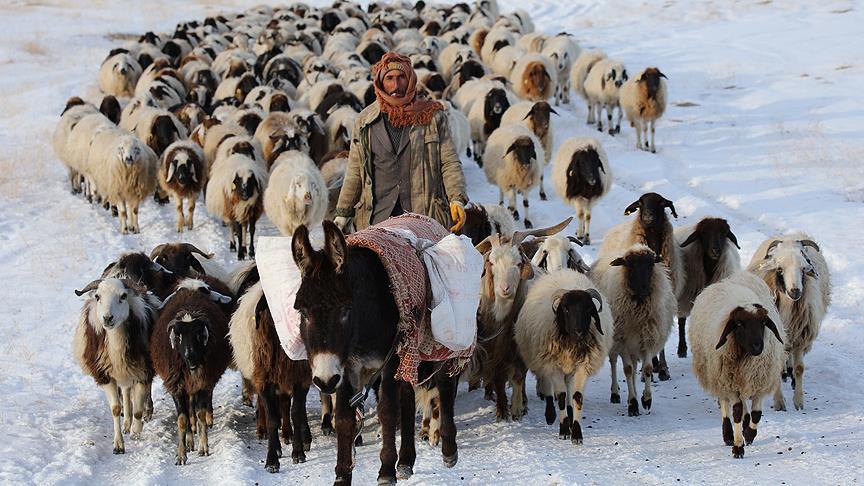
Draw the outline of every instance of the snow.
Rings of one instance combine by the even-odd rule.
[[[739,240],[745,263],[764,237],[804,229],[820,243],[833,275],[835,297],[818,339],[807,359],[805,411],[774,412],[767,404],[757,439],[740,461],[722,443],[717,403],[698,387],[687,359],[676,358],[674,336],[666,346],[673,380],[656,384],[651,414],[627,418],[625,405],[608,403],[608,367],[588,382],[584,410],[585,444],[578,447],[557,439],[557,426],[545,426],[542,403],[531,395],[529,414],[519,423],[495,423],[493,405],[462,386],[456,404],[460,462],[452,469],[443,468],[440,452],[420,443],[412,484],[564,483],[742,483],[853,484],[864,480],[864,381],[856,364],[864,351],[864,260],[859,253],[864,237],[864,174],[859,165],[864,156],[864,103],[858,91],[864,78],[861,7],[856,1],[731,1],[682,2],[501,0],[502,11],[523,7],[545,33],[572,32],[583,47],[598,47],[625,62],[630,73],[655,64],[669,77],[670,107],[657,128],[657,155],[635,150],[635,133],[626,125],[615,139],[585,126],[585,106],[578,98],[555,119],[558,144],[568,136],[599,136],[615,169],[615,187],[594,210],[591,232],[596,243],[582,253],[591,261],[605,231],[622,220],[623,209],[645,191],[657,191],[675,202],[681,226],[710,214],[728,219]],[[141,235],[120,236],[114,219],[68,192],[65,171],[52,152],[50,137],[66,99],[74,94],[95,98],[98,67],[108,50],[127,34],[170,29],[176,22],[243,7],[243,2],[126,2],[106,0],[88,8],[78,2],[13,0],[0,6],[0,130],[0,329],[0,484],[130,483],[325,484],[333,480],[335,438],[319,436],[317,394],[310,393],[309,411],[314,437],[307,464],[295,465],[283,459],[281,472],[271,476],[262,468],[267,444],[255,438],[254,411],[241,405],[238,373],[229,372],[216,389],[210,458],[191,455],[187,467],[174,466],[175,425],[172,399],[154,384],[155,415],[138,442],[128,441],[126,456],[111,455],[111,418],[103,394],[73,361],[71,340],[81,302],[71,291],[85,285],[122,251],[150,250],[157,244],[177,239],[174,209],[147,202],[141,210]],[[226,230],[200,206],[195,229],[181,237],[231,263]],[[354,474],[357,484],[373,483],[379,468],[377,422],[368,419]],[[554,224],[572,211],[557,198],[541,203],[534,192],[531,198],[534,225]],[[472,200],[496,203],[497,193],[472,161],[464,160]],[[278,234],[265,220],[258,235]],[[783,388],[791,407],[789,384]]]

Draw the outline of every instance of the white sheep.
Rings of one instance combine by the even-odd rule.
[[[493,132],[489,138],[483,155],[484,171],[489,182],[496,185],[499,189],[499,204],[503,205],[505,190],[510,193],[508,209],[513,213],[514,218],[518,220],[519,216],[516,206],[517,192],[523,195],[523,206],[525,211],[524,222],[526,228],[532,227],[528,212],[529,205],[528,198],[528,192],[539,183],[544,156],[542,144],[531,131],[522,125],[503,125]]]
[[[492,72],[500,76],[509,77],[518,60],[527,54],[525,50],[515,46],[507,45],[498,50],[494,55],[491,65],[490,65]]]
[[[620,89],[619,98],[621,108],[636,131],[637,137],[637,148],[641,150],[649,150],[653,153],[657,152],[654,140],[656,120],[664,114],[667,102],[667,95],[666,76],[656,68],[651,67],[644,70],[625,82]],[[648,133],[649,125],[651,134],[650,146],[648,140]],[[644,134],[645,142],[644,148],[641,142]]]
[[[280,154],[273,166],[264,196],[264,208],[268,217],[284,236],[291,236],[299,225],[313,226],[321,224],[327,212],[329,200],[327,186],[319,169],[308,155],[297,151],[290,151]]]
[[[555,420],[554,399],[558,399],[559,439],[570,439],[575,444],[581,444],[583,440],[581,423],[585,386],[588,378],[596,374],[602,367],[613,342],[613,318],[607,301],[588,277],[576,271],[565,269],[536,277],[529,289],[514,327],[514,337],[519,354],[525,363],[545,383],[546,421],[551,425]]]
[[[637,244],[627,249],[611,262],[596,262],[591,278],[598,283],[602,292],[608,299],[615,320],[614,343],[609,352],[609,359],[611,367],[611,403],[620,403],[619,387],[617,380],[617,358],[621,356],[628,388],[628,416],[639,416],[639,407],[636,397],[636,368],[641,361],[644,388],[641,400],[642,406],[646,411],[650,410],[652,403],[651,385],[653,368],[652,359],[663,347],[668,337],[676,311],[675,295],[666,269],[661,258],[645,245]],[[602,272],[595,272],[599,268],[603,268]]]
[[[266,190],[268,177],[266,167],[254,159],[242,153],[237,153],[227,157],[211,168],[210,178],[205,193],[205,201],[208,212],[230,226],[230,250],[236,249],[239,260],[245,259],[248,233],[248,255],[254,257],[254,239],[255,225],[263,210],[263,194]]]
[[[138,213],[140,203],[156,189],[158,166],[158,157],[150,148],[133,135],[119,128],[110,127],[101,131],[93,137],[90,151],[88,155],[86,173],[94,182],[97,190],[105,199],[118,208],[120,223],[120,231],[124,234],[131,232],[140,233]]]
[[[488,66],[492,66],[494,57],[499,50],[505,46],[514,46],[516,43],[516,38],[513,32],[502,28],[490,30],[484,39],[482,47],[479,53],[482,62]]]
[[[577,236],[585,245],[590,245],[590,224],[592,207],[609,192],[613,181],[612,170],[604,149],[597,139],[586,137],[574,137],[566,140],[561,144],[552,164],[552,177],[555,190],[562,199],[573,205],[579,222]]]
[[[600,50],[595,49],[593,50],[583,50],[576,59],[571,70],[570,76],[571,86],[576,92],[588,105],[587,124],[595,124],[595,118],[594,111],[591,107],[588,96],[585,90],[584,84],[589,72],[594,65],[599,61],[606,58],[606,54]]]
[[[72,147],[76,140],[73,136],[73,131],[84,117],[91,115],[96,115],[100,114],[95,106],[77,97],[73,97],[68,101],[52,136],[52,145],[55,154],[69,170],[70,189],[73,194],[81,193],[82,175],[79,169],[73,168]],[[102,118],[94,117],[106,125],[111,121],[103,116]],[[83,149],[85,145],[78,140],[79,149]],[[89,137],[86,142],[89,151]]]
[[[517,124],[522,125],[531,130],[540,141],[543,147],[545,156],[543,168],[550,162],[554,140],[554,132],[551,122],[551,114],[559,115],[546,101],[531,102],[527,100],[511,105],[504,113],[501,119],[501,124]],[[540,185],[540,197],[542,201],[547,199],[544,187],[544,174],[541,168]]]
[[[142,68],[135,58],[128,53],[120,51],[105,59],[100,67],[99,76],[99,87],[104,93],[116,96],[132,97],[134,93],[135,87],[142,72]]]
[[[624,82],[628,80],[628,75],[622,62],[607,58],[596,62],[589,71],[584,83],[584,87],[587,97],[589,110],[596,110],[597,123],[598,131],[604,131],[601,116],[603,107],[605,107],[607,116],[609,134],[613,135],[620,132],[620,122],[623,115],[619,101],[619,91]],[[615,126],[612,125],[613,112],[615,108],[619,109]]]
[[[545,42],[550,38],[548,35],[540,32],[534,32],[522,36],[518,38],[516,45],[526,51],[526,52],[541,53],[543,50]]]
[[[348,150],[351,140],[354,124],[357,118],[358,114],[353,108],[346,106],[342,106],[331,113],[325,122],[325,130],[328,142],[327,153],[339,152],[343,150]]]
[[[569,104],[571,84],[570,83],[571,67],[580,54],[580,49],[577,43],[571,38],[569,34],[563,33],[549,38],[545,42],[541,54],[549,58],[554,64],[556,68],[556,81],[554,93],[556,107],[560,104]]]
[[[774,295],[785,330],[786,349],[789,353],[786,374],[792,376],[792,385],[794,389],[794,404],[797,411],[803,409],[804,384],[803,379],[804,368],[803,355],[809,352],[819,332],[831,300],[831,278],[827,263],[817,243],[809,236],[803,233],[794,233],[784,237],[771,238],[763,242],[753,255],[747,269],[764,280]],[[778,387],[775,396],[775,410],[786,410],[782,392]]]
[[[573,236],[565,236],[560,234],[541,239],[535,239],[536,243],[529,246],[530,242],[525,242],[523,246],[533,265],[544,272],[549,273],[559,270],[566,269],[574,270],[587,275],[590,271],[590,267],[586,265],[578,250],[582,243]]]
[[[731,445],[734,458],[744,458],[744,441],[749,445],[756,436],[762,413],[762,399],[779,388],[779,376],[783,367],[784,355],[783,339],[786,335],[770,289],[760,278],[749,272],[739,272],[724,280],[708,287],[699,296],[694,303],[688,335],[693,351],[693,370],[702,387],[719,401],[722,419],[723,439],[726,445]],[[751,400],[751,406],[747,407],[746,400]]]
[[[467,116],[453,106],[450,102],[442,101],[447,112],[451,135],[457,154],[471,156],[471,152],[470,148],[471,142],[471,125]]]
[[[509,75],[515,93],[524,100],[535,101],[543,101],[552,96],[556,89],[557,83],[556,68],[548,58],[540,54],[530,53],[519,59]]]
[[[681,281],[676,290],[678,306],[678,319],[679,333],[678,356],[682,358],[687,357],[687,349],[685,329],[686,322],[696,298],[705,288],[741,270],[741,266],[737,238],[731,230],[726,219],[707,217],[695,224],[674,228],[675,240],[679,247],[680,259],[683,270],[681,274]]]

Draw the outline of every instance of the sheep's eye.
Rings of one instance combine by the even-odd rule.
[[[127,294],[125,293],[120,296],[119,301],[122,302],[126,300],[127,298]]]
[[[743,323],[740,321],[736,321],[736,328],[737,326],[739,328],[743,326]]]
[[[778,268],[777,270],[777,274],[780,275],[784,274],[783,273],[783,270]]]
[[[95,294],[94,297],[97,302],[100,300],[100,296],[99,294]]]

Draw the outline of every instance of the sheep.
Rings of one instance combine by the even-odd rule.
[[[749,272],[741,271],[705,289],[694,302],[688,336],[693,352],[692,368],[701,386],[719,401],[722,419],[722,434],[724,443],[732,448],[733,458],[743,458],[745,441],[749,446],[757,435],[757,427],[761,419],[763,398],[777,389],[784,358],[783,340],[786,336],[782,319],[775,305],[770,288],[759,277]],[[748,398],[752,402],[748,410],[746,403]]]
[[[268,115],[256,131],[255,140],[262,148],[262,155],[268,167],[272,167],[279,155],[287,151],[296,151],[309,152],[310,148],[304,132],[295,123],[292,117],[288,114],[280,112]]]
[[[651,384],[653,367],[652,359],[663,347],[669,335],[676,310],[675,293],[661,257],[644,244],[634,244],[609,263],[598,260],[592,272],[592,279],[597,282],[603,295],[608,297],[614,320],[614,342],[608,354],[611,367],[611,403],[621,403],[617,378],[617,365],[618,355],[622,358],[628,389],[628,416],[639,416],[639,406],[636,399],[636,365],[642,361],[642,376],[645,382],[641,401],[643,409],[650,411],[652,400]],[[602,273],[595,271],[603,267]]]
[[[110,263],[103,271],[100,277],[101,279],[112,278],[128,279],[143,287],[149,292],[164,300],[174,289],[178,280],[179,276],[158,263],[153,261],[144,252],[129,252],[123,254],[115,261]]]
[[[601,369],[613,342],[613,319],[608,303],[588,277],[576,271],[565,269],[536,277],[529,290],[514,327],[514,339],[521,359],[546,385],[544,392],[546,403],[546,423],[551,426],[555,418],[553,396],[558,399],[559,439],[570,439],[573,444],[582,444],[583,438],[581,423],[584,393],[586,381]]]
[[[607,57],[603,51],[595,49],[596,50],[585,50],[580,53],[573,64],[570,75],[571,86],[576,92],[589,106],[586,124],[594,124],[595,120],[594,111],[587,95],[584,84],[589,72],[597,62]]]
[[[84,373],[92,377],[105,393],[112,414],[114,427],[113,454],[125,454],[123,434],[131,431],[133,440],[140,438],[148,393],[154,374],[149,357],[150,335],[161,301],[129,281],[116,278],[94,280],[83,289],[74,291],[78,296],[87,295],[74,336],[73,348],[75,356]],[[123,425],[121,433],[121,392],[122,402]]]
[[[469,59],[476,59],[476,54],[472,51],[470,47],[460,44],[453,43],[442,49],[437,59],[440,72],[449,84],[452,80],[456,69],[465,61]]]
[[[484,256],[484,270],[482,278],[480,303],[477,314],[478,344],[473,381],[484,380],[488,386],[494,387],[496,398],[496,417],[498,421],[519,420],[527,412],[524,385],[525,372],[524,365],[516,352],[513,336],[513,327],[518,316],[528,290],[528,281],[534,277],[533,267],[519,246],[527,236],[549,236],[562,230],[573,218],[569,218],[553,227],[526,231],[517,231],[509,238],[500,234],[493,234],[476,245],[476,249]],[[507,381],[512,382],[512,405],[509,410],[505,387]]]
[[[244,378],[251,381],[253,389],[259,395],[259,404],[263,403],[268,439],[268,450],[265,465],[266,470],[271,473],[279,471],[279,459],[281,448],[277,431],[281,420],[283,424],[283,436],[292,443],[292,459],[294,463],[305,462],[305,451],[310,450],[311,434],[306,413],[306,398],[311,382],[311,373],[308,360],[296,361],[290,359],[281,347],[260,281],[249,287],[240,299],[238,307],[230,319],[228,336],[232,346],[234,358],[238,368]],[[293,421],[291,437],[287,433],[287,427]]]
[[[788,356],[786,375],[792,376],[792,386],[794,390],[794,405],[797,411],[803,409],[804,384],[803,379],[804,366],[803,355],[809,352],[817,336],[831,300],[831,279],[828,266],[819,246],[811,237],[803,233],[794,233],[784,237],[771,238],[763,242],[754,254],[747,269],[766,282],[774,296],[786,333],[786,349]],[[775,392],[775,410],[785,410],[785,405],[780,387]]]
[[[250,137],[254,135],[258,126],[266,115],[263,109],[256,105],[252,105],[251,107],[241,107],[235,111],[227,118],[226,122],[230,124],[235,124],[241,126],[246,130],[246,134],[250,136]]]
[[[532,131],[542,144],[545,156],[544,167],[548,164],[552,155],[554,132],[551,126],[551,114],[559,115],[546,101],[532,102],[524,101],[511,105],[505,112],[501,119],[501,124],[521,124]],[[541,168],[540,183],[540,197],[542,201],[547,199],[543,183],[544,179],[543,171]]]
[[[206,253],[194,245],[187,243],[164,243],[156,246],[150,253],[149,258],[156,263],[178,276],[193,278],[199,278],[205,276],[214,278],[227,285],[232,275],[219,264],[213,260],[214,253]]]
[[[678,356],[684,359],[687,355],[687,348],[685,331],[686,319],[690,314],[695,298],[707,287],[741,270],[738,241],[725,219],[708,217],[701,220],[696,224],[675,228],[674,233],[676,242],[680,248],[681,265],[685,271],[681,272],[682,281],[676,290],[677,297],[679,341],[678,346]]]
[[[328,208],[329,198],[326,184],[319,169],[308,155],[297,151],[289,151],[281,154],[274,164],[263,199],[264,208],[269,218],[284,236],[291,236],[299,225],[314,226],[320,224],[324,219]]]
[[[174,114],[167,110],[143,106],[130,118],[125,118],[120,127],[136,134],[139,139],[150,147],[156,155],[161,157],[168,146],[174,142],[188,138],[187,129]]]
[[[183,126],[191,139],[191,132],[202,123],[207,116],[206,110],[201,106],[194,102],[189,102],[175,107],[170,111]]]
[[[511,213],[499,205],[480,205],[470,202],[465,206],[466,220],[464,226],[456,233],[468,236],[472,240],[472,244],[476,245],[488,237],[493,234],[498,234],[507,239],[511,238],[515,231],[515,222]]]
[[[253,73],[246,72],[237,76],[226,76],[219,84],[214,95],[214,100],[222,100],[233,97],[239,100],[245,99],[249,92],[259,84]]]
[[[451,135],[457,154],[465,154],[471,157],[470,141],[471,143],[471,126],[467,116],[457,109],[449,101],[442,101],[447,113]]]
[[[142,72],[142,68],[135,58],[125,49],[116,49],[111,51],[100,67],[99,76],[99,87],[104,93],[116,96],[132,97],[134,93],[135,87]]]
[[[609,192],[613,181],[612,170],[606,153],[599,141],[593,138],[572,137],[563,142],[555,156],[552,166],[552,177],[555,190],[562,199],[573,205],[579,222],[576,236],[585,245],[591,245],[590,233],[591,209],[597,202]]]
[[[524,100],[533,101],[539,101],[548,100],[556,90],[557,80],[556,69],[550,60],[542,55],[534,53],[529,53],[519,59],[510,74],[510,80],[517,95]]]
[[[550,38],[548,35],[538,32],[534,32],[521,36],[517,41],[516,46],[521,48],[527,52],[541,53],[543,50],[545,42]]]
[[[324,128],[327,135],[327,139],[329,143],[327,153],[338,152],[349,149],[354,125],[357,118],[358,114],[353,108],[346,106],[342,106],[331,113],[326,119]]]
[[[86,156],[89,151],[89,143],[95,130],[99,126],[108,126],[111,122],[104,116],[95,116],[100,114],[96,107],[78,97],[72,97],[67,102],[52,136],[52,145],[55,154],[66,166],[69,172],[70,189],[73,194],[80,194],[83,175],[81,171],[85,162]],[[80,121],[89,115],[95,115],[91,117],[95,125],[87,129],[88,133],[82,135]],[[72,134],[76,127],[78,127],[78,133]]]
[[[208,429],[213,423],[212,398],[213,390],[231,361],[231,349],[227,338],[228,328],[228,316],[213,299],[209,292],[205,294],[196,289],[181,287],[167,299],[154,328],[151,340],[150,356],[156,373],[162,379],[164,388],[172,395],[177,413],[178,444],[176,451],[176,465],[185,465],[187,461],[187,450],[195,450],[195,432],[199,435],[198,453],[201,457],[209,455]]]
[[[498,51],[505,46],[514,46],[516,42],[514,34],[506,29],[491,29],[483,41],[482,47],[479,53],[482,61],[485,65],[490,66],[493,64],[494,58]]]
[[[349,151],[344,151],[336,154],[332,154],[332,158],[323,160],[320,168],[322,177],[326,185],[328,193],[328,206],[325,218],[332,220],[344,180],[345,173],[347,169]]]
[[[543,49],[540,53],[552,61],[556,68],[556,81],[554,93],[556,107],[560,104],[569,104],[570,100],[570,77],[572,65],[579,55],[580,51],[578,44],[572,40],[570,34],[564,33],[560,33],[557,35],[549,38],[545,41]]]
[[[587,97],[589,110],[596,110],[598,132],[604,130],[601,117],[602,109],[606,109],[608,125],[608,132],[611,136],[620,132],[620,122],[623,115],[619,101],[619,92],[621,87],[629,78],[626,69],[620,61],[606,58],[598,61],[592,66],[584,82],[584,87]],[[618,115],[616,124],[613,128],[612,121],[614,108],[618,108]]]
[[[473,152],[475,160],[479,166],[483,167],[488,139],[501,125],[501,119],[504,113],[511,105],[505,88],[495,86],[482,93],[480,102],[472,102],[467,115],[471,129],[471,137],[473,144]]]
[[[266,189],[268,176],[265,168],[253,159],[243,154],[233,154],[212,169],[205,193],[205,202],[209,212],[230,226],[230,250],[236,250],[238,259],[243,260],[247,254],[246,237],[248,232],[248,255],[253,258],[255,253],[254,244],[255,225],[263,210],[263,194]]]
[[[217,156],[217,152],[221,144],[230,137],[247,135],[245,129],[235,124],[218,122],[218,120],[212,119],[204,124],[212,124],[206,131],[205,135],[203,148],[205,159],[208,165],[212,169],[215,165]],[[264,123],[259,124],[259,129]]]
[[[141,201],[155,191],[158,168],[158,158],[150,148],[133,135],[116,127],[109,127],[93,136],[90,151],[87,158],[88,176],[92,178],[98,191],[105,199],[118,208],[120,221],[120,231],[124,234],[130,232],[139,233],[138,209]]]
[[[443,94],[447,87],[447,84],[442,75],[437,72],[421,68],[415,69],[415,71],[417,78],[417,93],[428,98],[437,100],[442,98]]]
[[[628,120],[635,129],[637,136],[637,149],[656,152],[656,147],[654,142],[655,126],[656,120],[663,116],[666,108],[667,90],[666,86],[665,75],[656,68],[649,67],[639,73],[633,78],[625,82],[620,89],[619,97],[621,109],[626,115]],[[651,135],[650,146],[648,140],[648,131],[650,125]],[[645,138],[645,146],[642,146],[643,133]]]
[[[178,217],[177,226],[177,232],[183,232],[184,226],[189,230],[193,229],[193,215],[198,196],[204,188],[208,175],[207,167],[201,148],[195,143],[188,141],[178,141],[168,146],[163,155],[159,176],[159,183],[163,190],[174,198]],[[183,203],[184,199],[188,201],[188,216],[184,215]]]
[[[488,181],[499,187],[499,204],[503,206],[504,194],[505,190],[510,192],[508,209],[513,213],[514,219],[519,220],[519,214],[515,207],[516,203],[517,192],[523,195],[523,206],[525,211],[524,224],[526,228],[531,228],[532,224],[528,212],[529,205],[528,198],[528,192],[539,183],[544,155],[542,145],[533,133],[528,129],[520,125],[503,125],[490,136],[483,156],[485,173]]]
[[[576,238],[572,236],[555,235],[545,238],[540,238],[527,241],[521,245],[525,253],[531,260],[532,264],[538,269],[546,273],[551,273],[558,270],[567,269],[574,270],[587,275],[590,271],[590,267],[586,265],[577,249],[582,243]]]
[[[490,66],[493,73],[500,76],[509,77],[513,69],[516,65],[519,59],[527,54],[526,51],[516,46],[506,45],[498,50],[495,54]]]

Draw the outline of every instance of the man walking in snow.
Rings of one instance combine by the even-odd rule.
[[[405,212],[419,213],[433,218],[452,231],[458,230],[465,222],[464,206],[467,202],[466,184],[460,160],[453,144],[447,116],[441,103],[425,99],[416,93],[417,78],[409,58],[395,53],[387,53],[372,68],[373,83],[376,100],[360,113],[354,126],[347,169],[336,209],[334,222],[341,228],[345,229],[353,217],[355,227],[359,230]]]

